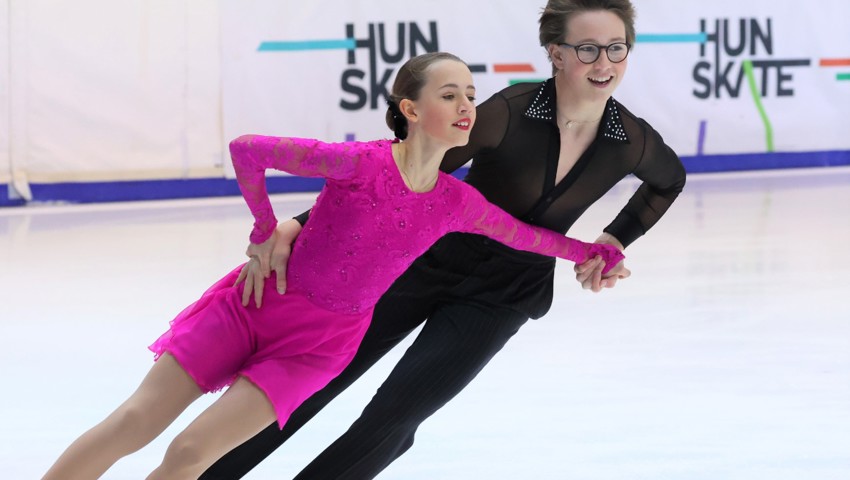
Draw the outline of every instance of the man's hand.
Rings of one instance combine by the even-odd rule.
[[[284,294],[286,289],[286,270],[293,243],[301,231],[301,226],[296,220],[289,220],[278,225],[270,238],[261,244],[250,244],[246,251],[249,260],[243,267],[235,283],[237,285],[244,280],[245,284],[242,293],[242,306],[248,306],[252,292],[257,309],[261,307],[265,281],[270,275],[273,270],[276,274],[276,289],[279,294]]]
[[[604,276],[602,274],[605,265],[600,256],[597,256],[583,263],[575,265],[574,270],[576,274],[576,280],[581,284],[583,289],[588,289],[596,293],[600,292],[603,288],[613,288],[619,279],[628,278],[631,273],[622,261]],[[616,238],[609,234],[603,233],[594,243],[606,244],[614,246],[622,251],[624,247]]]

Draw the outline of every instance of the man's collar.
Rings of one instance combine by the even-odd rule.
[[[551,78],[542,83],[523,114],[528,118],[552,122],[555,123],[556,107],[556,100],[555,79]],[[609,140],[624,143],[630,143],[624,129],[616,101],[611,97],[607,101],[601,122],[602,131],[601,133],[603,137]]]

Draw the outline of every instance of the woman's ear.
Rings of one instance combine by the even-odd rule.
[[[401,112],[409,122],[416,122],[418,118],[415,107],[415,103],[411,100],[406,98],[399,101],[399,108]]]

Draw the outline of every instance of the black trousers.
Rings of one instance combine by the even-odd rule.
[[[529,318],[529,314],[513,308],[476,301],[474,295],[457,296],[458,291],[468,293],[465,284],[481,285],[494,276],[479,267],[493,261],[491,253],[477,259],[481,249],[461,256],[470,266],[484,276],[476,279],[473,271],[449,273],[441,268],[436,279],[424,258],[397,280],[376,306],[372,322],[354,359],[341,374],[299,407],[292,415],[282,431],[274,423],[253,438],[224,456],[201,476],[201,480],[228,480],[240,478],[270,454],[419,325],[426,322],[420,333],[359,417],[348,430],[307,466],[296,478],[301,480],[372,479],[413,445],[416,430],[420,424],[458,394],[484,367]],[[500,260],[502,274],[511,268]],[[459,249],[453,249],[453,254],[463,254]],[[530,267],[526,263],[522,269],[526,273]]]

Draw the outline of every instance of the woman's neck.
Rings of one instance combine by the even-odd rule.
[[[393,148],[394,158],[401,174],[410,189],[416,192],[426,192],[434,188],[439,172],[439,168],[447,149],[420,140],[413,136],[403,142],[394,144]]]

